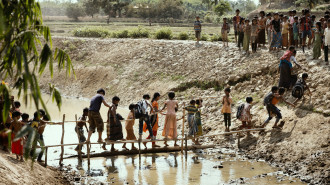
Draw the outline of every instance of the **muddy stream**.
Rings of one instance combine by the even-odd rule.
[[[80,165],[77,158],[64,159],[64,166],[63,171],[77,177],[72,180],[77,184],[157,184],[161,185],[170,184],[205,184],[209,185],[216,184],[304,184],[300,180],[290,177],[263,161],[249,160],[242,157],[233,149],[225,149],[220,147],[213,149],[190,151],[186,159],[180,152],[170,153],[144,154],[139,161],[138,155],[109,157],[103,158],[91,158],[91,170],[88,172],[87,159],[83,159],[83,161]],[[44,99],[47,103],[48,110],[53,121],[61,121],[65,112],[67,121],[75,121],[75,113],[79,117],[82,113],[83,108],[89,106],[89,99],[83,99],[62,97],[63,104],[60,111],[52,101],[49,95],[44,94]],[[55,145],[60,144],[62,129],[60,125],[47,125],[44,135],[45,145]],[[65,123],[65,128],[64,143],[66,144],[79,142],[77,136],[74,130],[75,123]],[[48,148],[48,165],[58,167],[60,151],[60,147]],[[75,146],[64,146],[64,157],[76,155]],[[25,106],[23,105],[20,110],[29,114],[31,118],[35,109],[32,105]],[[101,145],[92,145],[91,152],[95,153],[102,152]],[[121,107],[118,112],[126,119],[128,112],[128,108]],[[104,121],[106,121],[107,108],[102,105],[101,110],[101,114]],[[97,135],[93,134],[91,139],[92,143],[97,141]],[[135,133],[137,136],[138,125],[136,120],[135,129]],[[116,149],[121,150],[121,144],[116,144]],[[104,131],[102,136],[106,137],[106,131]],[[126,137],[125,129],[123,129],[124,137]],[[160,137],[161,131],[158,131],[158,137]],[[86,147],[84,147],[82,152],[86,152]],[[151,143],[148,143],[148,147],[151,147]],[[148,135],[144,134],[143,139]],[[128,149],[132,145],[128,144]],[[106,147],[110,150],[110,145]],[[169,142],[170,146],[174,144]],[[87,137],[86,129],[85,136]]]

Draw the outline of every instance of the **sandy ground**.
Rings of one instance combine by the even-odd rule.
[[[203,113],[209,115],[203,118],[203,126],[204,134],[212,134],[219,133],[224,130],[223,119],[220,113],[220,98],[223,94],[222,89],[227,86],[232,87],[232,96],[234,101],[233,116],[238,105],[244,102],[246,96],[252,96],[256,104],[252,111],[254,115],[253,124],[260,125],[267,116],[262,104],[263,98],[273,85],[278,84],[278,75],[276,71],[283,51],[268,53],[267,48],[263,48],[256,53],[246,56],[230,42],[230,49],[222,47],[222,43],[203,42],[200,47],[196,47],[193,41],[172,41],[141,39],[104,39],[61,37],[53,37],[54,45],[63,48],[70,54],[75,66],[76,78],[65,78],[65,72],[54,72],[54,79],[50,79],[46,73],[40,80],[42,88],[47,91],[49,82],[54,83],[64,95],[76,97],[91,97],[99,87],[106,89],[106,98],[109,102],[112,96],[117,95],[122,99],[121,104],[126,105],[137,102],[143,94],[148,93],[160,92],[163,96],[160,102],[161,107],[168,91],[174,90],[181,105],[193,98],[204,98],[204,104]],[[272,121],[267,127],[267,132],[247,138],[242,138],[242,146],[249,157],[265,159],[287,173],[296,175],[304,181],[313,184],[326,184],[329,180],[329,135],[330,95],[329,89],[330,85],[330,68],[320,60],[310,60],[311,49],[305,54],[298,50],[297,59],[304,69],[294,72],[300,74],[307,71],[310,76],[308,82],[312,90],[312,96],[299,103],[296,109],[286,107],[282,104],[279,105],[286,123],[283,131],[272,130]],[[203,142],[216,142],[220,144],[227,144],[223,138],[210,138]],[[290,91],[285,94],[289,101],[295,101],[290,96]],[[239,126],[239,122],[233,118],[233,127]],[[163,117],[160,121],[163,126]]]

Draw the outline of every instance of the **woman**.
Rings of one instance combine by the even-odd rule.
[[[322,27],[322,26],[321,22],[317,22],[316,25],[316,29],[314,33],[315,34],[315,38],[313,50],[313,59],[318,59],[321,55],[322,39],[323,32]]]
[[[279,67],[280,76],[279,85],[277,86],[282,87],[289,89],[295,84],[297,79],[297,75],[292,75],[293,66],[291,61],[293,61],[296,65],[300,67],[300,65],[296,63],[295,57],[296,53],[296,52],[293,46],[291,46],[284,54],[281,58],[280,64]]]
[[[175,139],[174,146],[179,146],[176,144],[177,132],[177,125],[176,112],[178,109],[178,103],[175,99],[174,101],[175,96],[175,92],[171,92],[168,94],[169,100],[166,101],[164,106],[162,110],[164,110],[167,106],[167,111],[165,120],[164,129],[162,135],[165,136],[165,139]],[[164,144],[165,146],[169,146],[167,143],[167,141],[165,141]]]
[[[248,23],[250,22],[247,18],[245,21],[244,33],[243,44],[243,50],[247,53],[245,54],[249,55],[249,48],[251,33],[251,25]]]
[[[275,13],[274,16],[274,21],[273,19],[271,23],[272,27],[272,33],[273,31],[272,42],[270,47],[270,51],[274,49],[274,50],[278,49],[279,50],[281,46],[282,42],[281,26],[281,22],[279,18],[279,14],[277,13]]]

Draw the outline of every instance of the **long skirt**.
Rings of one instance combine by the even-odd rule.
[[[295,45],[294,38],[293,30],[291,27],[289,30],[289,43],[290,47],[291,45]]]
[[[163,133],[162,131],[162,136],[165,136],[165,138],[172,139],[176,139],[177,137],[177,125],[176,114],[167,114],[165,119],[165,123]]]
[[[294,77],[293,76],[295,75],[291,75],[291,69],[289,64],[285,62],[282,62],[280,66],[280,76],[279,85],[277,86],[282,87],[283,87],[287,89],[290,89],[291,85],[295,83]]]
[[[250,38],[250,34],[244,34],[243,45],[243,50],[248,52],[249,50]]]
[[[321,36],[320,38],[319,34],[315,34],[315,40],[313,48],[313,57],[314,59],[318,59],[321,55],[321,51],[322,43]]]
[[[192,136],[196,134],[197,132],[197,126],[195,120],[195,115],[193,114],[188,114],[188,119],[189,131],[188,135],[189,133],[189,136]]]
[[[281,46],[282,40],[282,36],[281,32],[273,32],[273,34],[271,46],[272,47],[280,48]]]
[[[15,154],[19,155],[23,155],[23,143],[22,139],[20,139],[14,142],[12,142],[12,146],[11,150],[12,148],[12,153]],[[15,137],[15,134],[12,133],[12,141]]]
[[[243,47],[244,33],[245,32],[239,32],[238,39],[238,47],[241,47],[241,44]]]
[[[282,46],[288,48],[289,45],[288,40],[288,33],[284,33],[286,34],[282,34]]]
[[[258,44],[265,44],[266,43],[265,40],[265,29],[261,29],[260,31],[259,29],[258,38]]]
[[[269,45],[271,45],[272,39],[272,33],[269,29],[267,32],[267,41]]]

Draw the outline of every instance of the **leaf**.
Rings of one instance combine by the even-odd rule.
[[[52,56],[52,52],[48,44],[45,44],[42,50],[40,57],[40,61],[39,74],[41,75],[43,72],[49,60],[49,59],[53,58],[50,56]]]
[[[14,142],[27,135],[30,133],[31,133],[32,130],[30,129],[34,129],[29,125],[24,125],[26,126],[23,126],[21,130],[16,134],[14,139],[13,142]]]
[[[4,101],[2,113],[3,122],[6,122],[7,118],[8,117],[11,103],[10,101],[9,92],[7,85],[3,82],[2,82],[0,86],[0,92]]]

